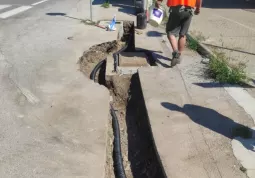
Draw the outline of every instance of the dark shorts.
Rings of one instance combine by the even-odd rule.
[[[170,13],[168,21],[166,27],[166,33],[169,35],[181,36],[185,36],[187,33],[189,29],[191,22],[191,21],[193,14],[193,9],[188,7],[181,6],[177,6],[175,7],[171,7],[169,11]]]

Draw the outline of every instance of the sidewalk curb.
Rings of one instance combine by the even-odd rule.
[[[196,41],[195,37],[190,34],[187,34],[187,38],[190,39],[191,39],[197,42],[198,43],[198,47],[197,52],[203,56],[208,58],[215,57],[217,56],[207,47],[203,44],[197,40]]]

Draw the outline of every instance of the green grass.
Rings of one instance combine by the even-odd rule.
[[[197,51],[198,49],[198,43],[199,45],[198,41],[192,38],[189,38],[187,41],[187,47],[192,50]]]
[[[110,6],[110,5],[109,1],[105,1],[107,2],[104,2],[101,6],[105,8],[109,8]]]
[[[210,61],[208,67],[209,71],[209,75],[217,81],[221,83],[238,84],[244,84],[247,79],[247,77],[245,71],[246,66],[244,63],[232,64],[229,59],[225,54],[220,52],[214,51],[215,55],[210,57]],[[197,38],[187,38],[187,47],[192,50],[197,51],[198,51],[199,43],[204,37],[200,35],[198,39]]]
[[[240,84],[244,82],[247,78],[245,71],[245,64],[240,63],[236,64],[230,64],[229,59],[224,55],[226,54],[222,53],[214,52],[215,56],[216,57],[211,57],[209,64],[209,73],[213,79],[214,78],[217,81],[221,83],[238,84]]]
[[[241,166],[240,169],[242,172],[246,173],[247,171],[247,169],[245,167]]]

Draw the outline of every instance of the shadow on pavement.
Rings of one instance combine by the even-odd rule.
[[[164,35],[166,35],[166,33],[162,33],[157,31],[148,31],[147,34],[147,36],[152,37],[160,37]]]
[[[135,15],[135,8],[134,4],[135,4],[134,0],[121,0],[123,1],[115,0],[110,0],[110,5],[111,3],[113,7],[117,7],[119,8],[118,11],[124,13],[131,15]],[[93,5],[101,5],[105,2],[107,1],[105,0],[94,0],[92,4]]]
[[[178,105],[167,102],[162,102],[161,105],[168,110],[181,112],[185,114],[194,122],[217,133],[230,139],[234,139],[233,134],[235,128],[245,128],[249,131],[251,131],[251,129],[246,126],[243,125],[235,122],[231,119],[223,115],[212,109],[196,105],[190,104],[186,104],[182,107],[178,106]],[[245,147],[250,150],[254,150],[253,145],[249,144],[251,145],[244,144]],[[245,138],[245,133],[243,133]]]
[[[157,53],[153,52],[152,53],[153,59],[155,59],[155,63],[162,66],[163,67],[167,68],[171,68],[170,63],[171,59]],[[161,61],[165,61],[169,64],[167,64]]]
[[[255,1],[253,0],[245,1],[247,0],[204,0],[203,3],[203,7],[208,8],[219,8],[236,9],[255,9]]]
[[[46,15],[53,16],[66,16],[66,13],[54,12],[52,13],[46,13]]]
[[[46,13],[46,15],[51,16],[60,16],[72,19],[83,21],[84,19],[77,18],[75,17],[67,16],[66,13],[54,12],[52,13]]]
[[[171,61],[171,59],[162,55],[161,55],[157,53],[153,53],[154,56],[158,59],[169,61]]]
[[[150,65],[153,66],[157,66],[157,64],[161,65],[161,66],[166,68],[170,68],[170,65],[165,64],[166,63],[161,62],[161,60],[168,61],[169,61],[169,64],[170,64],[171,59],[166,57],[162,55],[160,55],[164,53],[161,51],[148,50],[141,48],[136,48],[136,51],[139,52],[145,52],[148,57]]]
[[[205,88],[219,88],[224,87],[224,84],[223,84],[216,82],[209,82],[207,83],[192,83],[195,85]],[[234,87],[249,88],[255,88],[255,87],[248,84],[242,84],[241,86],[231,85],[227,85],[227,87]]]

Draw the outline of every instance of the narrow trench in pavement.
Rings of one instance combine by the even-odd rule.
[[[100,70],[97,79],[98,83],[107,87],[109,90],[113,100],[112,103],[117,115],[120,128],[121,140],[121,147],[124,167],[127,178],[165,178],[163,169],[159,161],[154,145],[144,101],[140,83],[138,74],[128,75],[114,75],[111,80],[106,82],[105,79],[105,74],[106,66],[104,65]],[[86,50],[80,60],[81,70],[87,75],[91,72],[93,67],[99,62],[105,58],[106,56],[119,50],[124,46],[124,42],[128,39],[127,34],[130,30],[127,28],[132,28],[128,22],[124,22],[124,36],[123,41],[114,41],[93,46],[87,52]],[[106,171],[105,178],[115,178],[113,158],[113,133],[112,120],[110,116],[108,124],[107,151],[107,156],[105,172]]]
[[[144,101],[140,83],[138,73],[133,75],[126,75],[118,76],[114,77],[112,81],[107,85],[113,97],[113,105],[116,111],[119,121],[121,136],[121,144],[123,157],[123,161],[125,169],[126,174],[128,178],[163,178],[164,176],[163,171],[158,161],[152,137],[151,132]]]

